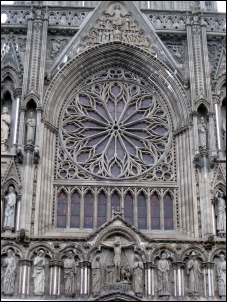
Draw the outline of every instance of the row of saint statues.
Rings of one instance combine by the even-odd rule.
[[[7,152],[8,148],[8,142],[10,134],[11,115],[10,117],[9,112],[9,111],[8,107],[3,107],[3,111],[1,117],[1,151],[3,152]],[[26,122],[26,131],[27,129],[26,136],[26,143],[29,144],[34,144],[35,140],[36,121],[34,117],[33,112],[30,112],[29,116]]]
[[[92,287],[92,293],[93,297],[100,295],[102,283],[131,284],[135,295],[142,298],[144,289],[143,290],[144,284],[144,265],[137,255],[135,255],[132,271],[128,262],[124,266],[121,260],[121,276],[118,276],[118,271],[115,267],[113,280],[104,280],[102,276],[102,271],[100,261],[100,256],[96,256],[93,262],[91,278]],[[2,286],[2,291],[4,295],[14,295],[17,264],[13,249],[9,248],[7,251],[7,255],[2,262],[3,271]],[[37,251],[37,255],[33,260],[33,269],[32,276],[34,288],[34,294],[39,296],[44,295],[47,277],[45,268],[47,267],[48,263],[45,257],[45,252],[42,248]],[[64,292],[66,296],[73,296],[76,291],[77,268],[78,264],[75,260],[75,255],[73,251],[69,250],[63,262],[63,268]],[[200,263],[197,258],[195,251],[192,251],[190,258],[186,266],[188,277],[188,295],[197,296],[200,294],[200,279],[203,279]],[[169,275],[170,267],[169,263],[167,259],[167,255],[164,251],[161,255],[161,259],[157,263],[157,281],[156,290],[159,296],[171,296],[171,283]],[[219,296],[226,296],[226,262],[224,254],[219,254],[219,261],[217,262],[215,270],[218,284]],[[122,260],[122,254],[115,254],[115,257],[120,255]],[[124,246],[120,243],[119,243],[122,249]],[[116,241],[114,241],[115,246]]]

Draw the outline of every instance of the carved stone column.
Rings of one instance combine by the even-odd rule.
[[[152,297],[152,288],[154,280],[152,280],[152,269],[154,268],[154,264],[151,262],[146,262],[144,266],[145,270],[145,297],[147,297],[150,301]]]
[[[24,131],[24,122],[26,110],[27,109],[23,106],[21,106],[20,111],[20,117],[19,130],[18,145],[18,146],[22,146],[23,145]]]
[[[184,283],[184,271],[185,263],[184,263],[180,261],[177,261],[173,263],[174,275],[174,296],[177,297],[178,300],[183,300],[184,294],[185,296]]]
[[[207,270],[208,287],[208,291],[207,295],[210,297],[214,297],[214,263],[210,262],[207,262],[206,266]]]
[[[81,279],[80,277],[81,282],[80,287],[80,296],[87,298],[90,293],[90,283],[91,279],[90,275],[91,267],[91,262],[87,261],[82,261],[84,262],[80,262],[81,274]]]
[[[49,261],[50,273],[50,280],[49,295],[55,297],[60,296],[60,285],[61,269],[62,265],[63,267],[63,262],[56,259],[54,260]]]
[[[207,264],[208,263],[205,262],[201,263],[202,276],[203,280],[203,291],[204,297],[207,297],[209,293],[209,285],[208,288],[208,292],[207,289],[207,285],[209,281],[208,277],[208,273]]]
[[[19,261],[20,269],[19,286],[19,294],[20,294],[22,299],[29,295],[30,281],[31,278],[30,277],[31,274],[30,273],[31,269],[32,261],[24,259]]]

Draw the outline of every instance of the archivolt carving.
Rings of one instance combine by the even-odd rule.
[[[76,95],[74,99],[69,101],[64,108],[61,118],[61,132],[60,136],[63,147],[71,161],[78,165],[82,170],[103,178],[130,178],[143,174],[156,166],[163,158],[170,145],[170,119],[164,107],[156,97],[143,89],[143,88],[130,83],[124,83],[117,81],[112,81],[107,83],[91,85]],[[64,162],[64,167],[70,168],[69,174],[74,175],[76,171]],[[60,156],[64,158],[63,151]]]

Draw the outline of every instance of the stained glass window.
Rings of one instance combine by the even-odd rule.
[[[133,198],[131,194],[129,193],[127,193],[125,197],[124,206],[124,216],[125,220],[129,222],[129,223],[133,225],[134,224],[133,213]]]
[[[151,196],[151,226],[152,230],[160,230],[160,201],[157,195],[156,196],[155,194]]]
[[[98,210],[97,225],[98,227],[102,225],[106,222],[107,216],[107,199],[105,195],[103,194],[105,193],[101,193],[98,197]]]
[[[173,230],[173,203],[172,199],[170,195],[166,195],[164,198],[164,224],[165,230]]]
[[[72,196],[71,201],[71,212],[70,227],[73,228],[79,228],[80,226],[80,197],[78,193],[74,193]]]
[[[94,199],[91,193],[87,193],[84,199],[84,228],[93,228],[93,221],[94,203]]]
[[[138,206],[138,228],[141,229],[147,229],[147,209],[146,198],[143,193],[138,196],[137,202]]]
[[[63,192],[62,191],[58,197],[58,201],[57,216],[57,227],[60,228],[66,228],[66,224],[67,210],[67,198],[65,193]]]
[[[116,208],[120,208],[120,199],[117,193],[114,193],[112,196],[111,200],[111,204],[112,208],[114,208],[116,211]]]

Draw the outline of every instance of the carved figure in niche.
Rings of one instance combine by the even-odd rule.
[[[5,197],[6,204],[5,207],[4,226],[3,224],[4,229],[8,229],[13,230],[14,228],[14,222],[16,203],[16,195],[14,191],[14,187],[11,186],[10,185],[8,190],[9,192]]]
[[[226,151],[226,119],[225,119],[222,124],[223,138],[224,151]]]
[[[110,262],[106,265],[107,275],[107,282],[112,283],[113,283],[113,276],[115,267],[114,263]]]
[[[125,14],[124,16],[121,12],[121,8],[119,4],[116,4],[114,7],[114,11],[111,13],[107,13],[107,12],[105,13],[110,20],[111,20],[112,24],[112,26],[116,29],[120,29],[122,27],[123,23],[123,17],[127,16]]]
[[[74,254],[72,251],[68,251],[67,256],[69,257],[63,261],[64,273],[65,290],[65,294],[68,295],[74,295],[75,293],[75,283],[76,267],[76,263],[74,258]]]
[[[201,121],[198,125],[199,141],[199,147],[203,148],[201,149],[206,149],[207,145],[207,128],[203,117],[201,117]]]
[[[100,261],[99,263],[100,258],[98,255],[95,260],[95,263],[93,268],[92,269],[92,294],[94,298],[100,294],[100,288],[101,276]]]
[[[126,15],[125,22],[125,26],[126,30],[129,30],[130,29],[130,25],[132,21],[131,13],[130,12]]]
[[[141,262],[138,256],[135,256],[135,261],[133,269],[134,281],[134,289],[135,293],[138,297],[142,297],[143,295],[143,269],[144,269],[142,261]]]
[[[1,151],[3,152],[7,151],[7,144],[9,136],[9,126],[11,122],[11,118],[9,114],[8,108],[7,107],[3,107],[3,114],[1,116]]]
[[[35,132],[36,122],[34,116],[33,117],[33,112],[30,112],[30,115],[26,122],[27,128],[27,138],[26,143],[29,144],[34,144],[35,136]]]
[[[130,280],[132,276],[131,269],[129,263],[127,263],[121,267],[121,281],[131,282],[130,281]]]
[[[226,263],[225,256],[222,254],[219,255],[220,260],[217,265],[217,273],[218,281],[219,295],[222,296],[226,296]]]
[[[114,33],[114,40],[121,41],[122,39],[122,34],[120,30],[115,30]]]
[[[157,269],[158,267],[158,285],[159,295],[170,295],[169,290],[169,264],[167,260],[166,261],[167,256],[166,253],[162,253],[161,258],[158,262]]]
[[[192,257],[193,258],[189,260],[187,267],[187,274],[189,274],[189,295],[199,295],[199,274],[202,274],[199,263],[197,259],[197,256],[195,252],[193,251],[191,255]]]
[[[34,271],[32,277],[33,279],[34,277],[34,294],[37,295],[42,295],[44,294],[45,282],[45,253],[42,249],[37,252],[37,257],[35,257],[34,262]]]
[[[19,51],[24,52],[26,49],[26,43],[27,39],[25,38],[26,39],[20,38],[18,38],[18,43]]]
[[[125,248],[130,247],[134,245],[134,243],[125,244],[123,245],[121,241],[116,236],[115,239],[113,242],[110,242],[112,241],[103,243],[101,244],[107,247],[110,247],[114,249],[114,258],[113,258],[115,266],[116,271],[116,275],[115,278],[116,282],[120,282],[120,273],[122,253],[122,249]]]
[[[13,254],[13,250],[12,249],[8,249],[7,252],[7,256],[3,261],[3,265],[2,263],[3,269],[3,276],[2,291],[4,294],[5,295],[13,295],[14,293],[15,280],[16,268],[16,262],[15,258]]]
[[[91,44],[95,44],[97,40],[97,32],[93,30],[91,33],[90,38],[90,40]]]
[[[219,191],[218,190],[216,197],[217,198],[216,207],[217,225],[217,226],[218,235],[221,237],[226,234],[226,203],[223,197],[224,196],[223,192]]]

